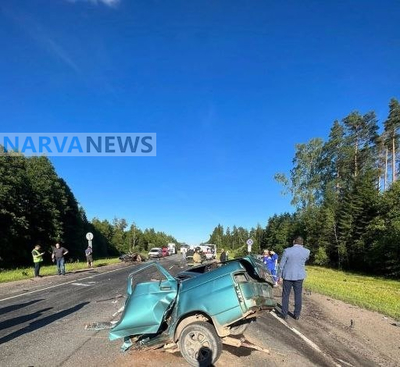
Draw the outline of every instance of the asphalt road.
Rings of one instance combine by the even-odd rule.
[[[46,277],[39,279],[0,285],[0,366],[7,366],[117,366],[186,366],[184,359],[177,353],[170,355],[161,351],[119,353],[121,341],[109,342],[107,330],[95,331],[85,330],[85,323],[116,320],[119,316],[113,316],[125,302],[126,278],[136,264],[129,265],[119,264],[117,265],[59,276]],[[295,320],[286,324],[273,313],[267,313],[250,326],[245,335],[248,340],[262,347],[271,350],[270,354],[250,349],[224,346],[224,351],[216,366],[308,366],[321,366],[358,365],[354,356],[352,362],[346,364],[346,346],[335,347],[340,350],[343,363],[338,363],[329,350],[329,340],[322,346],[315,343],[315,335],[307,335],[307,327],[302,332]],[[181,270],[179,266],[179,254],[161,260],[161,264],[173,274]],[[363,361],[360,365],[373,366],[374,364]]]

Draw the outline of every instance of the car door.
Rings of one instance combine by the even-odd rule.
[[[163,321],[164,321],[172,308],[177,294],[177,281],[157,262],[150,262],[137,267],[135,271],[128,276],[128,281],[127,298],[122,316],[118,323],[111,329],[109,334],[110,340],[133,335],[152,334],[157,334]]]

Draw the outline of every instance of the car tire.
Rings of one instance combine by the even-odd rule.
[[[178,343],[181,354],[184,358],[191,366],[200,367],[213,365],[219,358],[222,352],[222,342],[212,325],[206,322],[195,322],[188,325],[181,332]]]

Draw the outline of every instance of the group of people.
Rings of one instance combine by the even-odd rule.
[[[272,250],[265,249],[263,253],[263,262],[268,270],[272,276],[274,281],[274,285],[276,288],[277,284],[278,286],[277,281],[278,257],[278,255]]]
[[[52,260],[56,265],[58,275],[65,275],[65,256],[70,252],[66,248],[60,245],[60,243],[56,243],[52,251],[51,256]],[[34,265],[34,277],[37,278],[41,277],[40,273],[40,269],[43,262],[43,256],[46,254],[42,250],[40,245],[36,245],[32,252],[33,261]],[[93,267],[93,250],[91,246],[88,246],[85,252],[88,267]]]
[[[281,316],[285,321],[288,317],[289,299],[292,287],[294,291],[294,311],[293,316],[297,321],[300,317],[302,306],[302,292],[303,282],[306,276],[305,268],[305,264],[310,255],[310,250],[303,247],[304,243],[303,238],[299,236],[293,240],[293,246],[285,249],[278,267],[278,257],[273,250],[264,250],[263,261],[272,276],[274,280],[274,286],[277,286],[278,282],[282,282],[282,301]]]

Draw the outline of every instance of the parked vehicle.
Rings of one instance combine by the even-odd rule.
[[[167,246],[170,251],[171,255],[176,254],[176,244],[174,243],[168,243],[168,245]]]
[[[202,252],[207,260],[216,259],[216,246],[212,244],[208,244],[204,245],[201,245],[199,246]]]
[[[164,255],[162,255],[162,251],[161,248],[152,248],[149,252],[148,254],[149,258],[160,258]]]
[[[223,263],[213,262],[191,268],[174,277],[157,262],[153,261],[138,266],[128,277],[127,298],[121,320],[110,330],[110,340],[124,338],[123,350],[130,347],[141,348],[146,345],[174,345],[178,347],[182,355],[189,364],[194,366],[215,364],[222,351],[222,344],[229,335],[242,334],[250,322],[255,320],[260,313],[274,308],[275,302],[272,291],[273,281],[262,262],[249,255],[243,258],[233,260]]]
[[[162,255],[163,257],[171,255],[169,253],[169,251],[167,247],[163,247],[162,250]]]

